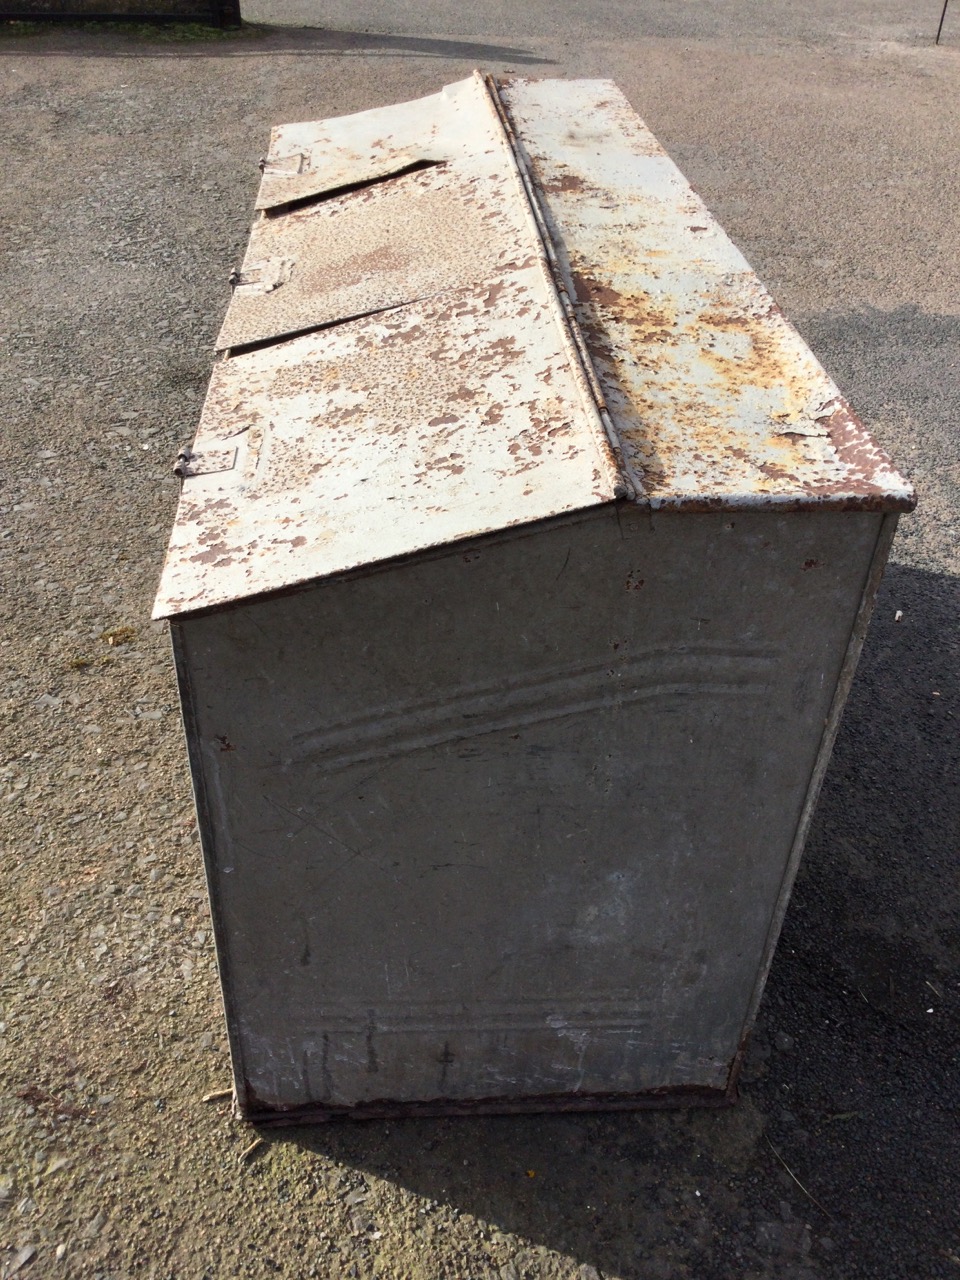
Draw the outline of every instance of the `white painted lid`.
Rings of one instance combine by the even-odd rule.
[[[624,497],[648,505],[700,510],[775,507],[910,508],[913,492],[850,412],[833,384],[682,176],[610,81],[514,81],[498,87],[477,75],[422,100],[329,121],[275,129],[256,207],[260,211],[218,343],[220,349],[195,443],[181,460],[182,494],[153,617],[191,613]]]

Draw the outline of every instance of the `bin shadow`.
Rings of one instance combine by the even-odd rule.
[[[640,1280],[707,1280],[747,1275],[808,1280],[858,1269],[889,1276],[939,1273],[951,1235],[952,1195],[960,1176],[951,1118],[955,1100],[952,1055],[960,1002],[951,975],[960,937],[960,891],[954,861],[960,822],[960,764],[956,728],[960,635],[960,582],[951,576],[889,566],[814,823],[744,1072],[739,1105],[729,1110],[555,1115],[339,1123],[262,1132],[266,1142],[300,1148],[420,1196],[419,1220],[429,1224],[434,1202],[476,1219],[483,1232],[462,1264],[465,1276],[554,1274],[558,1259],[546,1266],[543,1248],[567,1257],[564,1274]]]
[[[258,23],[245,23],[242,28],[221,30],[190,25],[179,29],[171,24],[105,24],[77,21],[24,32],[0,30],[0,51],[6,56],[93,58],[228,58],[293,56],[367,57],[416,58],[469,61],[483,66],[553,66],[555,62],[522,47],[456,39]]]

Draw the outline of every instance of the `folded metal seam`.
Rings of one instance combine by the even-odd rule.
[[[595,410],[609,448],[611,463],[619,475],[619,482],[615,486],[615,498],[642,502],[644,496],[642,479],[627,461],[620,440],[609,415],[598,376],[575,314],[550,232],[526,160],[507,107],[500,94],[498,80],[487,74],[482,80],[508,144],[536,230],[536,234],[543,251],[543,264],[548,285],[556,296],[561,309],[571,349],[571,362],[574,368],[581,371],[586,382],[586,392]]]

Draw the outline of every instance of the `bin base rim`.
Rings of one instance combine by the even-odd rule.
[[[345,1106],[317,1103],[286,1109],[275,1109],[235,1104],[238,1117],[257,1126],[276,1126],[324,1123],[340,1120],[398,1119],[419,1117],[620,1111],[701,1107],[721,1108],[734,1105],[738,1098],[735,1082],[722,1089],[699,1086],[671,1086],[630,1094],[562,1094],[515,1097],[494,1097],[479,1099],[377,1100]]]

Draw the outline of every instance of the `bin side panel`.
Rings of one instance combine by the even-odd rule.
[[[397,566],[181,621],[181,661],[189,667],[197,764],[209,813],[204,833],[229,1022],[242,1066],[237,1095],[247,1114],[313,1108],[569,1099],[726,1087],[881,521],[875,514],[645,515],[632,506],[559,522]]]

